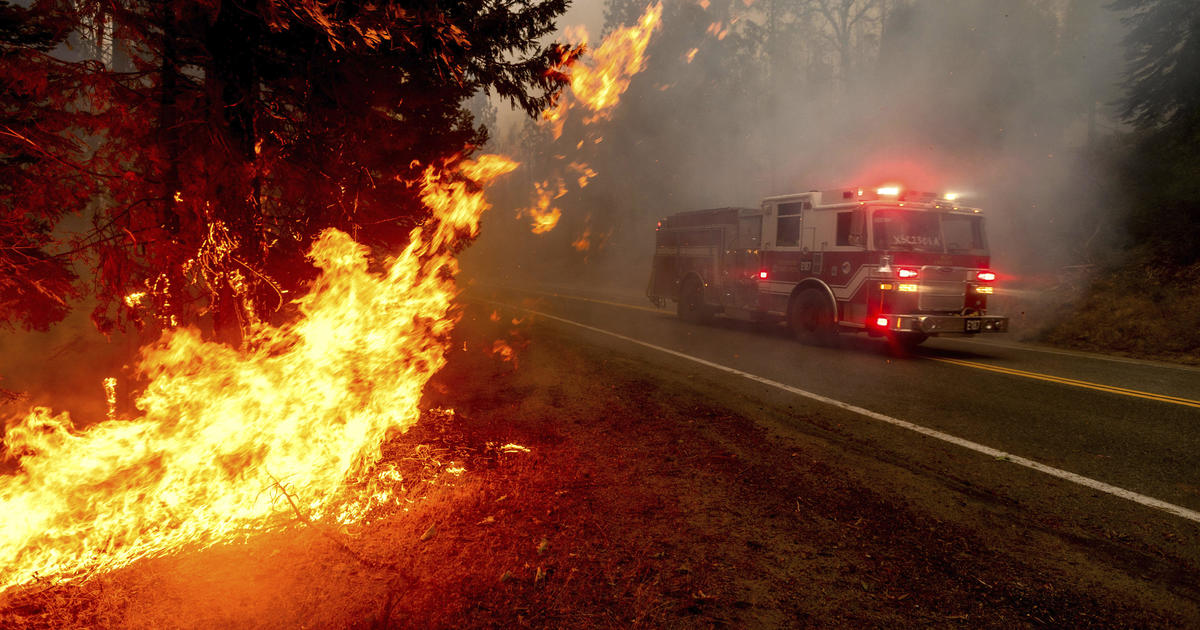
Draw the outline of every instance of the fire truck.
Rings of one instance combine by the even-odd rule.
[[[856,331],[885,337],[902,348],[910,348],[935,335],[1006,332],[1009,318],[987,313],[988,298],[995,290],[996,273],[991,269],[981,210],[959,204],[955,195],[908,191],[894,185],[876,188],[848,188],[775,196],[764,199],[759,208],[718,208],[677,213],[659,221],[647,297],[661,309],[674,300],[680,319],[701,322],[717,314],[746,320],[785,322],[801,340],[825,342],[838,332]]]

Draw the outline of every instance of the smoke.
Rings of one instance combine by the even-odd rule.
[[[135,360],[142,339],[136,334],[115,334],[106,337],[98,334],[88,316],[87,306],[76,309],[64,320],[45,332],[6,331],[0,334],[0,388],[9,393],[0,397],[0,427],[27,414],[32,406],[46,406],[70,413],[73,417],[103,419],[108,411],[103,380],[110,377],[117,379],[117,399],[124,412],[134,383],[129,380],[131,372],[128,366]]]
[[[985,209],[994,264],[1017,282],[1054,275],[1062,266],[1095,263],[1115,234],[1118,201],[1099,148],[1121,128],[1111,103],[1119,97],[1122,63],[1120,16],[1098,3],[1081,0],[919,0],[896,2],[854,0],[845,14],[823,10],[845,2],[761,0],[685,0],[665,3],[661,30],[650,44],[646,69],[636,77],[609,120],[590,124],[568,119],[559,140],[534,121],[518,122],[497,134],[497,148],[524,163],[505,188],[492,193],[500,210],[486,221],[479,243],[467,253],[467,267],[517,280],[601,285],[632,294],[645,289],[656,219],[683,210],[728,206],[757,207],[762,196],[816,189],[899,181],[912,189],[963,193],[964,203]],[[535,184],[564,172],[568,162],[585,163],[597,173],[585,189],[572,189],[555,202],[564,214],[556,230],[538,236],[513,218],[515,209],[531,205]],[[606,15],[637,16],[628,1],[609,0]],[[588,248],[574,247],[586,233]]]

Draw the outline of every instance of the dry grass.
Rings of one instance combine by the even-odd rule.
[[[1060,306],[1052,315],[1051,322],[1039,335],[1039,340],[1056,345],[1085,350],[1120,354],[1134,357],[1159,359],[1200,365],[1200,263],[1182,268],[1141,260],[1120,269],[1098,273],[1087,289]]]

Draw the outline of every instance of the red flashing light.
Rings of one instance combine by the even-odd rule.
[[[888,318],[884,317],[880,317],[875,320],[876,325],[880,327],[888,327]]]
[[[763,270],[758,273],[758,277],[761,279],[767,279],[768,277],[768,271],[764,270]]]
[[[976,274],[976,278],[980,281],[985,282],[991,282],[996,280],[996,276],[995,272],[991,271],[981,271]]]
[[[914,278],[918,276],[918,270],[910,268],[899,268],[897,271],[897,276],[902,279]]]

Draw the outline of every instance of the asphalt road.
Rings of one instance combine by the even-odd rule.
[[[746,387],[761,387],[763,379],[831,400],[825,405],[856,408],[1074,475],[1085,481],[1049,480],[1073,501],[1114,501],[1112,493],[1086,486],[1092,481],[1182,509],[1182,516],[1116,496],[1116,504],[1127,503],[1133,519],[1148,517],[1197,521],[1200,511],[1200,369],[1045,348],[1009,341],[1003,336],[930,339],[908,358],[892,356],[884,341],[859,334],[842,335],[831,347],[806,346],[792,339],[784,329],[718,318],[706,326],[679,322],[671,309],[656,310],[647,301],[586,291],[474,290],[467,295],[516,317],[533,317],[542,324],[574,331],[583,341],[610,346],[617,352],[638,352],[655,361],[681,361],[671,351],[743,373],[722,377],[725,383],[744,381]],[[863,421],[848,428],[866,443],[889,444],[906,431],[850,409]],[[902,457],[945,460],[939,453],[963,449],[939,437],[927,452],[906,452]],[[1044,473],[1014,465],[990,482],[1003,487],[1006,475],[1028,479]],[[953,466],[971,466],[972,458],[958,455]],[[699,365],[695,369],[720,373],[719,367]]]

